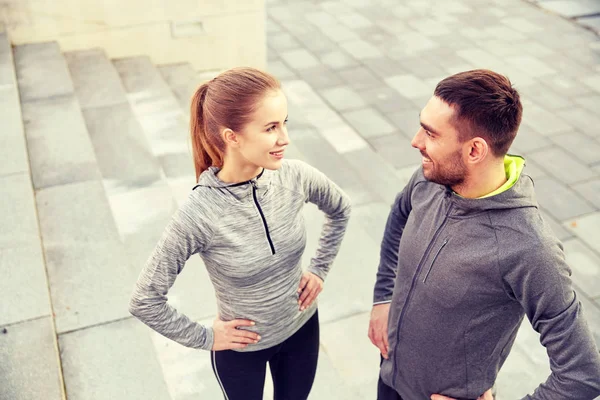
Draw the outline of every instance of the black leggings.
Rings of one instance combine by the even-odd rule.
[[[319,331],[318,312],[313,315],[295,334],[280,344],[267,349],[251,352],[241,352],[229,350],[211,352],[211,360],[214,373],[223,391],[225,400],[262,400],[266,370],[266,364],[269,363],[274,389],[274,400],[306,400],[313,385],[317,364],[319,348]]]

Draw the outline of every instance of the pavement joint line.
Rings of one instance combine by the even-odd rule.
[[[0,174],[0,179],[12,177],[17,175],[21,175],[29,172],[29,170],[24,170],[20,171],[16,171],[5,174]]]
[[[90,178],[92,179],[87,179],[79,181],[68,182],[62,183],[55,183],[47,185],[42,187],[36,188],[34,188],[36,196],[39,192],[44,191],[50,189],[66,186],[70,186],[80,184],[84,182],[86,182],[99,181],[102,185],[103,183],[103,179],[99,178]]]
[[[74,329],[61,332],[57,335],[61,336],[74,333],[85,330],[94,328],[124,321],[129,319],[133,319],[135,317],[131,316],[127,316],[120,318],[116,319],[102,322]]]
[[[126,100],[120,100],[113,103],[110,103],[92,106],[84,107],[80,106],[80,110],[84,111],[89,110],[99,110],[111,107],[119,106],[123,105],[123,106],[127,105],[129,106],[131,105],[128,99],[124,99]]]
[[[330,320],[327,321],[322,323],[323,327],[324,326],[331,324],[351,318],[357,316],[364,314],[370,313],[370,311],[355,311],[355,312]]]
[[[44,318],[48,318],[48,317],[52,318],[52,314],[46,314],[48,315],[43,315],[26,319],[13,322],[4,325],[0,325],[0,328],[10,328],[20,324],[36,321]],[[3,333],[0,330],[0,334]]]
[[[568,185],[567,186],[572,188],[572,186],[574,186],[586,183],[590,183],[599,179],[598,175],[594,177],[590,177],[583,180],[579,180]]]
[[[548,9],[542,6],[543,2],[535,0],[524,0],[528,3],[542,11],[549,14],[563,19],[570,22],[579,27],[595,34],[600,37],[600,31],[597,31],[591,27],[585,25],[578,22],[578,19],[582,17],[588,17],[598,15],[600,15],[600,13],[598,13],[587,15],[577,16],[571,17],[567,17],[557,12]]]
[[[44,97],[27,99],[27,100],[20,99],[21,104],[33,104],[37,103],[46,102],[49,100],[54,100],[65,99],[70,97],[74,97],[77,102],[77,104],[81,110],[81,108],[77,99],[74,92],[70,92],[66,93],[62,93],[46,96]]]

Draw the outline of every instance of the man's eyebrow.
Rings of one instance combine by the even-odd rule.
[[[437,135],[439,135],[439,133],[431,127],[428,125],[420,121],[420,125],[426,130]]]

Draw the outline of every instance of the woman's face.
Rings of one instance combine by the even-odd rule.
[[[281,165],[285,149],[290,142],[287,130],[287,99],[281,90],[269,91],[264,97],[255,112],[251,121],[246,125],[241,133],[238,137],[239,145],[237,151],[238,155],[241,156],[241,161],[248,164],[272,170],[278,169]]]

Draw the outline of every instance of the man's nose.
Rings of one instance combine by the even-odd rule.
[[[419,129],[416,133],[411,141],[412,148],[413,147],[418,149],[422,149],[422,143],[423,145],[422,137],[422,133],[423,129],[421,128],[419,128]]]

